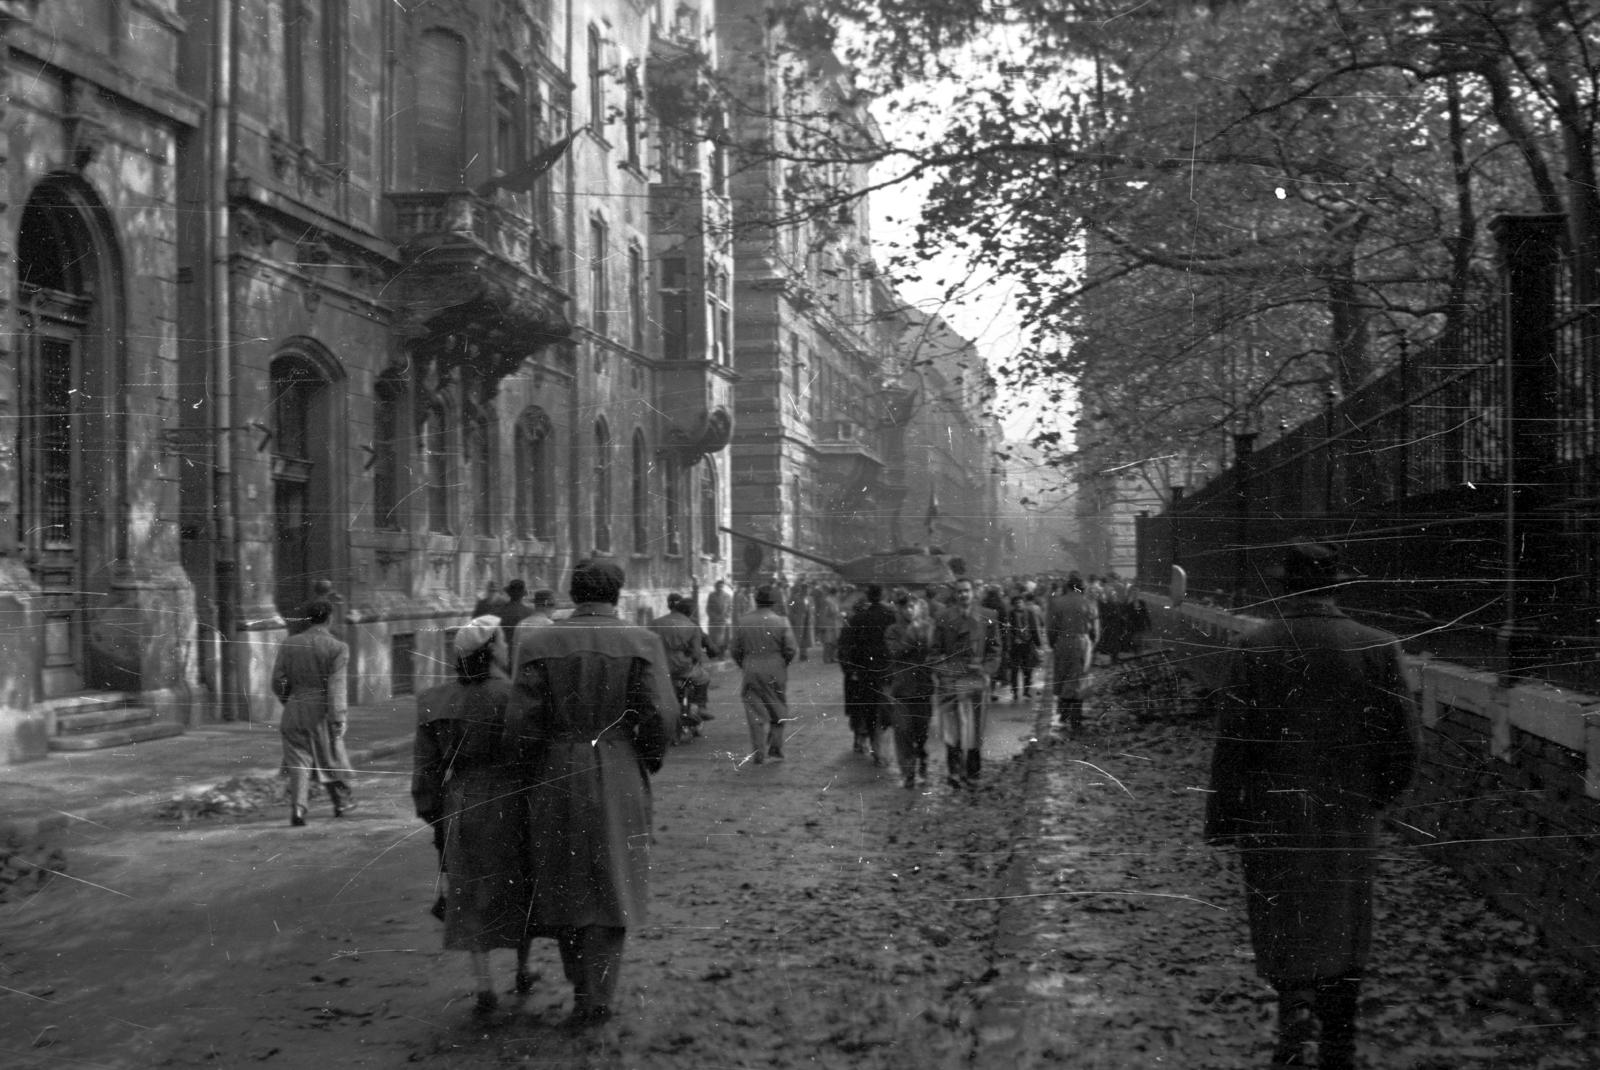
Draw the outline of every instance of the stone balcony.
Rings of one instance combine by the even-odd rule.
[[[531,221],[492,198],[465,190],[388,193],[388,237],[401,249],[403,268],[398,278],[399,302],[405,310],[407,339],[420,356],[445,361],[470,359],[481,365],[478,370],[492,382],[507,376],[540,349],[569,336],[570,324],[566,309],[568,297],[555,282],[561,270],[561,249],[545,241]]]

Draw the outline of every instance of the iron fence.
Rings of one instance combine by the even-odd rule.
[[[1160,515],[1140,521],[1138,543],[1140,582],[1165,586],[1170,564],[1184,565],[1194,595],[1237,608],[1252,607],[1274,596],[1269,574],[1285,542],[1296,535],[1339,540],[1361,577],[1341,591],[1341,605],[1406,638],[1411,647],[1486,665],[1505,655],[1504,629],[1510,617],[1537,635],[1539,673],[1572,686],[1600,685],[1600,529],[1593,514],[1600,501],[1600,370],[1596,369],[1598,309],[1575,305],[1570,259],[1552,254],[1544,281],[1506,270],[1500,299],[1470,313],[1428,345],[1404,352],[1393,368],[1259,450],[1242,453],[1231,470]],[[1547,217],[1532,217],[1551,234]]]

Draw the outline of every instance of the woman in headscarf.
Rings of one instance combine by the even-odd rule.
[[[524,836],[523,799],[502,738],[511,683],[495,670],[504,640],[499,617],[487,615],[475,618],[454,636],[457,680],[426,691],[419,699],[412,792],[418,816],[432,824],[447,891],[434,910],[443,916],[445,949],[470,951],[477,985],[477,1012],[490,1013],[498,1004],[489,969],[488,951],[509,947],[517,951],[516,993],[525,994],[536,978],[526,969],[530,942],[527,931],[528,892],[523,875]]]

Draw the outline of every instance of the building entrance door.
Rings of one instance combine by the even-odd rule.
[[[20,363],[20,429],[18,437],[20,488],[20,550],[39,589],[44,628],[44,655],[41,667],[41,697],[50,698],[84,689],[83,657],[84,605],[82,496],[83,458],[79,448],[85,393],[80,387],[86,299],[57,291],[37,290],[30,294],[24,313],[25,330]]]

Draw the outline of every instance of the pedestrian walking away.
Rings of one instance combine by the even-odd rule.
[[[282,769],[290,781],[291,826],[304,826],[308,811],[310,782],[321,784],[328,793],[336,818],[355,811],[354,778],[344,741],[347,724],[347,678],[348,646],[328,633],[333,607],[328,601],[310,603],[304,610],[305,630],[284,640],[278,651],[272,676],[272,691],[283,704],[280,728],[283,746]]]
[[[886,640],[890,661],[889,691],[893,701],[892,722],[897,760],[903,786],[913,790],[918,775],[926,782],[928,774],[926,747],[932,712],[934,685],[931,657],[933,628],[925,602],[903,592],[896,598],[898,619],[887,631]]]
[[[832,664],[838,662],[837,649],[843,619],[839,600],[833,588],[828,585],[819,585],[814,602],[815,637],[822,649],[823,664]]]
[[[678,593],[670,593],[667,599],[668,613],[651,621],[650,628],[661,641],[666,655],[668,668],[678,703],[674,718],[674,739],[679,742],[687,735],[698,735],[701,722],[712,719],[708,709],[710,676],[706,666],[707,654],[705,637],[699,626],[688,614],[686,600]]]
[[[576,607],[570,617],[521,636],[505,735],[526,800],[527,844],[523,872],[528,884],[528,933],[557,939],[565,975],[574,988],[574,1008],[566,1024],[580,1029],[601,1023],[612,1017],[627,930],[647,922],[651,820],[650,775],[661,768],[676,703],[660,640],[646,629],[624,623],[616,613],[626,574],[614,562],[583,560],[574,568],[569,591]]]
[[[486,614],[457,631],[454,641],[456,680],[426,691],[418,699],[411,793],[418,816],[431,825],[445,883],[434,909],[444,923],[444,948],[470,952],[477,988],[476,1009],[489,1013],[499,1004],[490,973],[488,952],[502,947],[517,951],[514,991],[527,994],[536,978],[528,971],[528,885],[523,872],[527,827],[516,769],[502,743],[511,684],[494,672],[496,646],[506,642],[499,618]]]
[[[797,642],[799,661],[809,661],[809,653],[813,640],[813,609],[809,586],[805,580],[798,580],[788,592],[787,614]]]
[[[1066,579],[1066,590],[1051,599],[1047,613],[1046,633],[1052,652],[1052,680],[1057,706],[1058,723],[1067,726],[1074,734],[1081,729],[1084,694],[1087,686],[1100,626],[1097,605],[1085,592],[1083,582],[1076,572]]]
[[[890,666],[890,657],[886,639],[888,630],[897,620],[896,612],[883,604],[883,587],[877,583],[865,587],[864,600],[850,613],[841,633],[838,649],[838,658],[844,674],[844,701],[853,739],[853,750],[858,754],[869,748],[874,765],[884,764],[881,746],[882,732],[890,726],[891,700],[886,693]]]
[[[963,578],[954,585],[951,602],[935,620],[930,661],[935,671],[934,711],[946,750],[947,778],[952,787],[975,787],[980,773],[986,702],[990,681],[1000,662],[999,625],[988,612],[973,604],[973,583]]]
[[[707,596],[705,605],[707,625],[707,637],[710,658],[721,659],[727,657],[731,633],[732,622],[734,618],[733,607],[734,600],[728,590],[728,583],[720,578],[715,583],[713,589]]]
[[[785,729],[788,718],[786,695],[788,668],[797,655],[797,646],[790,621],[778,610],[778,593],[771,586],[757,588],[754,597],[755,610],[736,620],[730,654],[743,673],[741,693],[752,744],[751,761],[759,766],[769,759],[783,761]]]
[[[1307,1066],[1306,1046],[1319,1034],[1316,1066],[1324,1070],[1354,1068],[1357,1000],[1371,941],[1378,810],[1403,792],[1412,775],[1416,753],[1409,697],[1395,636],[1348,620],[1336,607],[1331,590],[1346,577],[1336,547],[1299,541],[1288,548],[1280,569],[1287,597],[1273,604],[1276,617],[1245,636],[1231,656],[1228,683],[1223,690],[1205,828],[1207,842],[1239,848],[1256,969],[1279,993],[1278,1035],[1273,1066]]]
[[[1013,596],[1006,611],[1007,637],[1004,672],[1013,703],[1032,696],[1033,675],[1040,662],[1039,648],[1044,645],[1044,634],[1036,616],[1028,607],[1021,594]]]

